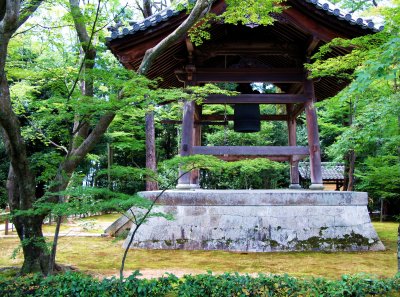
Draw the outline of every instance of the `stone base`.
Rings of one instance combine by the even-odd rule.
[[[176,187],[176,189],[181,190],[191,190],[200,189],[200,186],[197,184],[177,184]]]
[[[290,184],[289,187],[289,189],[294,189],[292,190],[299,189],[299,190],[303,188],[298,184]]]
[[[324,188],[323,184],[311,184],[309,187],[310,190],[323,190]]]
[[[384,250],[384,246],[379,239],[371,223],[367,209],[367,192],[351,192],[291,190],[169,190],[164,193],[154,211],[173,214],[174,220],[169,221],[164,218],[154,217],[139,228],[132,245],[133,248],[205,250],[219,250],[257,252],[286,251],[351,251]],[[160,191],[140,192],[143,197],[154,199]],[[131,232],[123,245],[126,246],[130,238]]]

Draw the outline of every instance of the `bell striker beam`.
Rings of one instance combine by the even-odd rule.
[[[146,113],[145,118],[146,143],[146,168],[156,172],[157,168],[156,162],[155,141],[155,133],[154,116],[154,112],[153,111]],[[146,191],[158,190],[158,183],[153,180],[148,178],[146,181]]]
[[[287,108],[287,112],[289,116],[289,118],[287,122],[288,126],[288,140],[289,146],[296,146],[297,144],[296,131],[296,118],[293,114],[293,105],[288,103]],[[290,184],[289,188],[292,189],[301,189],[299,182],[298,160],[294,160],[293,156],[291,156],[290,159]]]
[[[314,85],[312,80],[307,78],[307,73],[304,82],[304,94],[308,97],[308,101],[305,104],[305,109],[307,126],[308,142],[310,157],[310,166],[311,184],[309,188],[312,190],[323,190],[322,172],[321,165],[321,156],[319,136],[316,109],[314,104],[316,100],[314,90]]]

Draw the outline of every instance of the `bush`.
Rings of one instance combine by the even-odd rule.
[[[304,296],[400,296],[400,273],[393,278],[381,279],[371,278],[366,275],[344,276],[339,280],[327,280],[323,278],[300,279],[284,275],[276,275],[252,277],[248,275],[230,274],[215,275],[211,273],[193,276],[187,275],[180,279],[173,275],[169,275],[156,279],[137,279],[140,274],[137,271],[123,281],[113,278],[100,280],[80,273],[69,273],[43,278],[38,275],[33,275],[11,279],[0,278],[0,296],[110,296],[188,296],[192,297],[199,296],[215,296],[219,297],[230,296]]]

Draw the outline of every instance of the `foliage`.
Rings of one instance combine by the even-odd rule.
[[[225,12],[221,14],[221,18],[223,19],[225,23],[238,25],[236,24],[255,24],[267,26],[267,25],[271,25],[274,21],[273,13],[280,13],[285,8],[282,4],[285,0],[252,0],[248,1],[234,0],[226,0],[227,8]]]
[[[375,157],[368,157],[361,168],[358,172],[358,176],[361,180],[358,189],[368,192],[370,196],[377,199],[381,198],[386,199],[395,198],[399,198],[400,188],[400,171],[399,160],[397,156],[379,156]]]
[[[378,279],[365,275],[343,276],[338,280],[328,280],[323,278],[299,279],[285,275],[265,275],[261,274],[256,277],[252,277],[248,275],[230,274],[214,275],[210,272],[202,275],[186,275],[180,279],[170,274],[157,279],[139,279],[140,273],[136,270],[132,275],[121,281],[114,278],[99,280],[92,277],[78,273],[67,273],[45,278],[35,275],[13,279],[0,279],[0,294],[5,297],[18,296],[154,296],[216,296],[220,297],[229,296],[347,296],[390,295],[395,296],[400,288],[400,279],[399,275],[392,278]]]
[[[246,25],[261,25],[265,26],[272,25],[275,20],[273,15],[282,12],[285,7],[283,4],[286,0],[251,0],[247,1],[237,0],[226,0],[225,2],[227,6],[225,11],[221,15],[216,15],[212,13],[208,13],[189,30],[188,34],[192,42],[197,46],[201,45],[205,40],[209,40],[212,36],[207,30],[211,28],[211,22],[222,22],[235,25],[241,24]]]
[[[161,167],[160,178],[161,185],[169,183],[176,175],[178,166],[183,170],[197,169],[201,169],[202,179],[201,183],[202,188],[235,189],[261,188],[269,182],[272,187],[278,187],[273,181],[277,181],[281,182],[282,173],[286,168],[284,164],[271,161],[265,158],[248,159],[232,162],[228,162],[221,160],[216,157],[207,155],[191,155],[193,156],[182,157],[178,156],[164,162]]]
[[[400,56],[397,51],[400,46],[399,29],[400,15],[399,0],[394,0],[392,6],[379,8],[378,13],[385,18],[385,25],[384,30],[374,34],[367,35],[349,40],[337,39],[321,47],[318,53],[313,56],[314,61],[306,67],[312,71],[313,78],[334,76],[347,80],[351,80],[350,84],[336,96],[319,104],[320,108],[320,125],[322,142],[328,157],[340,161],[348,152],[353,151],[356,156],[356,189],[368,191],[371,197],[376,200],[382,198],[400,198],[398,185],[398,158],[400,142],[399,123],[400,106],[399,101],[400,90],[398,85],[399,75]],[[372,5],[366,1],[340,1],[344,6],[355,5],[365,9]],[[348,49],[348,54],[341,56],[330,55],[332,49],[337,47]]]

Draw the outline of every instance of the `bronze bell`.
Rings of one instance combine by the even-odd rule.
[[[261,120],[259,104],[235,104],[234,109],[234,131],[238,132],[245,133],[259,132],[261,127],[260,119]]]

